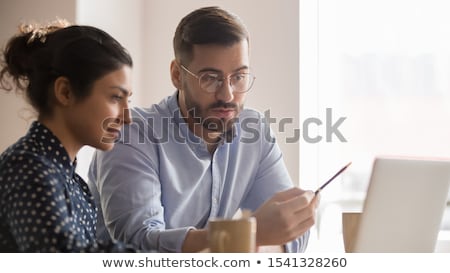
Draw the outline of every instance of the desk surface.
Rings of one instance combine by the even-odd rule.
[[[342,239],[335,239],[338,238],[342,238],[342,233],[337,234],[331,238],[330,236],[319,238],[316,231],[313,227],[308,245],[307,252],[311,253],[322,252],[334,252],[341,253],[345,251]],[[444,231],[440,231],[438,237],[435,250],[436,253],[450,253],[450,230],[446,230]]]

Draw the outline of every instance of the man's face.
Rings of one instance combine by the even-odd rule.
[[[179,105],[186,110],[188,114],[192,119],[190,122],[201,123],[204,129],[214,132],[225,132],[231,129],[239,114],[243,108],[245,97],[245,93],[235,93],[230,85],[230,81],[227,77],[238,72],[243,73],[249,72],[249,51],[247,41],[241,41],[230,46],[212,45],[195,45],[193,48],[193,60],[188,64],[184,64],[189,71],[199,76],[206,73],[218,74],[220,77],[225,79],[220,88],[215,92],[207,92],[200,87],[198,79],[184,70],[180,66],[181,76],[181,86],[179,95],[184,97],[179,101],[185,105]]]

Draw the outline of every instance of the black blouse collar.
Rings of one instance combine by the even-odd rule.
[[[41,148],[40,154],[44,156],[50,161],[55,164],[58,168],[72,178],[74,176],[76,167],[76,157],[74,161],[75,162],[71,162],[70,157],[68,153],[60,141],[46,126],[39,122],[35,120],[32,124],[28,132],[26,137],[36,144],[37,146]]]

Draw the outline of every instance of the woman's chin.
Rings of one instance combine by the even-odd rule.
[[[104,138],[100,143],[96,143],[95,145],[90,145],[97,149],[104,151],[108,151],[112,149],[114,146],[116,142],[116,139],[108,139]]]

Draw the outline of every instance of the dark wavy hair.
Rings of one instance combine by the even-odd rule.
[[[69,81],[76,97],[81,100],[89,95],[94,82],[103,76],[126,65],[132,67],[132,60],[126,49],[116,40],[104,31],[91,26],[72,25],[49,33],[40,39],[33,39],[32,32],[20,34],[11,38],[7,44],[3,54],[0,73],[0,87],[8,92],[12,90],[25,91],[29,103],[42,115],[51,115],[53,107],[53,86],[56,79],[61,76],[66,77]]]

